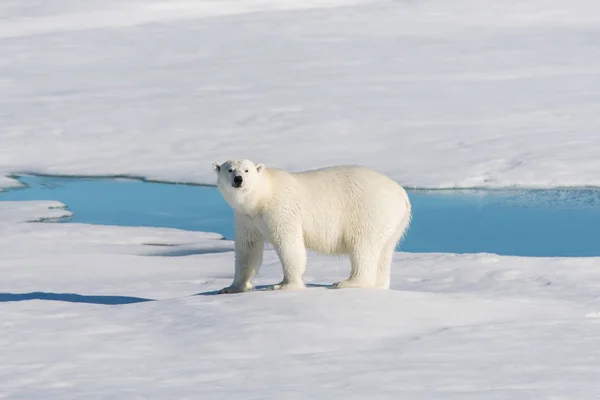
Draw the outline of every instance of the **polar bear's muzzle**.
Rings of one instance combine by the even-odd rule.
[[[233,180],[232,185],[235,188],[239,188],[241,187],[243,183],[243,179],[242,176],[238,176],[240,175],[236,176],[235,176]]]

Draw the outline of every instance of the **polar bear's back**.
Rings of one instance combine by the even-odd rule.
[[[397,183],[383,174],[362,166],[342,165],[294,173],[278,170],[269,169],[278,203],[301,215],[305,242],[308,248],[328,254],[344,253],[349,245],[363,237],[373,238],[379,236],[388,237],[410,216],[410,204],[405,190]]]

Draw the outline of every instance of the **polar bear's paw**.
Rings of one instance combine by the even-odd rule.
[[[270,290],[298,290],[306,288],[306,286],[302,281],[296,282],[287,282],[283,281],[278,284],[272,286]]]
[[[224,288],[219,291],[219,294],[227,294],[240,293],[249,291],[253,289],[253,285],[251,284],[246,284],[244,285],[232,285]]]
[[[332,285],[332,288],[336,289],[349,288],[371,288],[375,287],[374,283],[368,280],[364,279],[359,279],[353,278],[355,279],[349,279],[337,282]]]

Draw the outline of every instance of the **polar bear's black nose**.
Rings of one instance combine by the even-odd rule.
[[[236,187],[240,187],[242,185],[243,181],[243,180],[242,176],[235,176],[233,180],[233,186]]]

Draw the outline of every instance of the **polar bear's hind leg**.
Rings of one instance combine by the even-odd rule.
[[[411,222],[412,217],[410,208],[410,204],[407,199],[407,214],[403,219],[396,229],[394,233],[390,238],[384,247],[381,253],[377,273],[377,281],[375,286],[376,288],[389,289],[391,278],[391,267],[393,256],[397,246],[403,238],[406,233]]]
[[[383,246],[375,246],[369,243],[358,243],[350,249],[351,272],[349,278],[333,284],[333,288],[374,288],[377,280],[377,272],[379,255]]]

